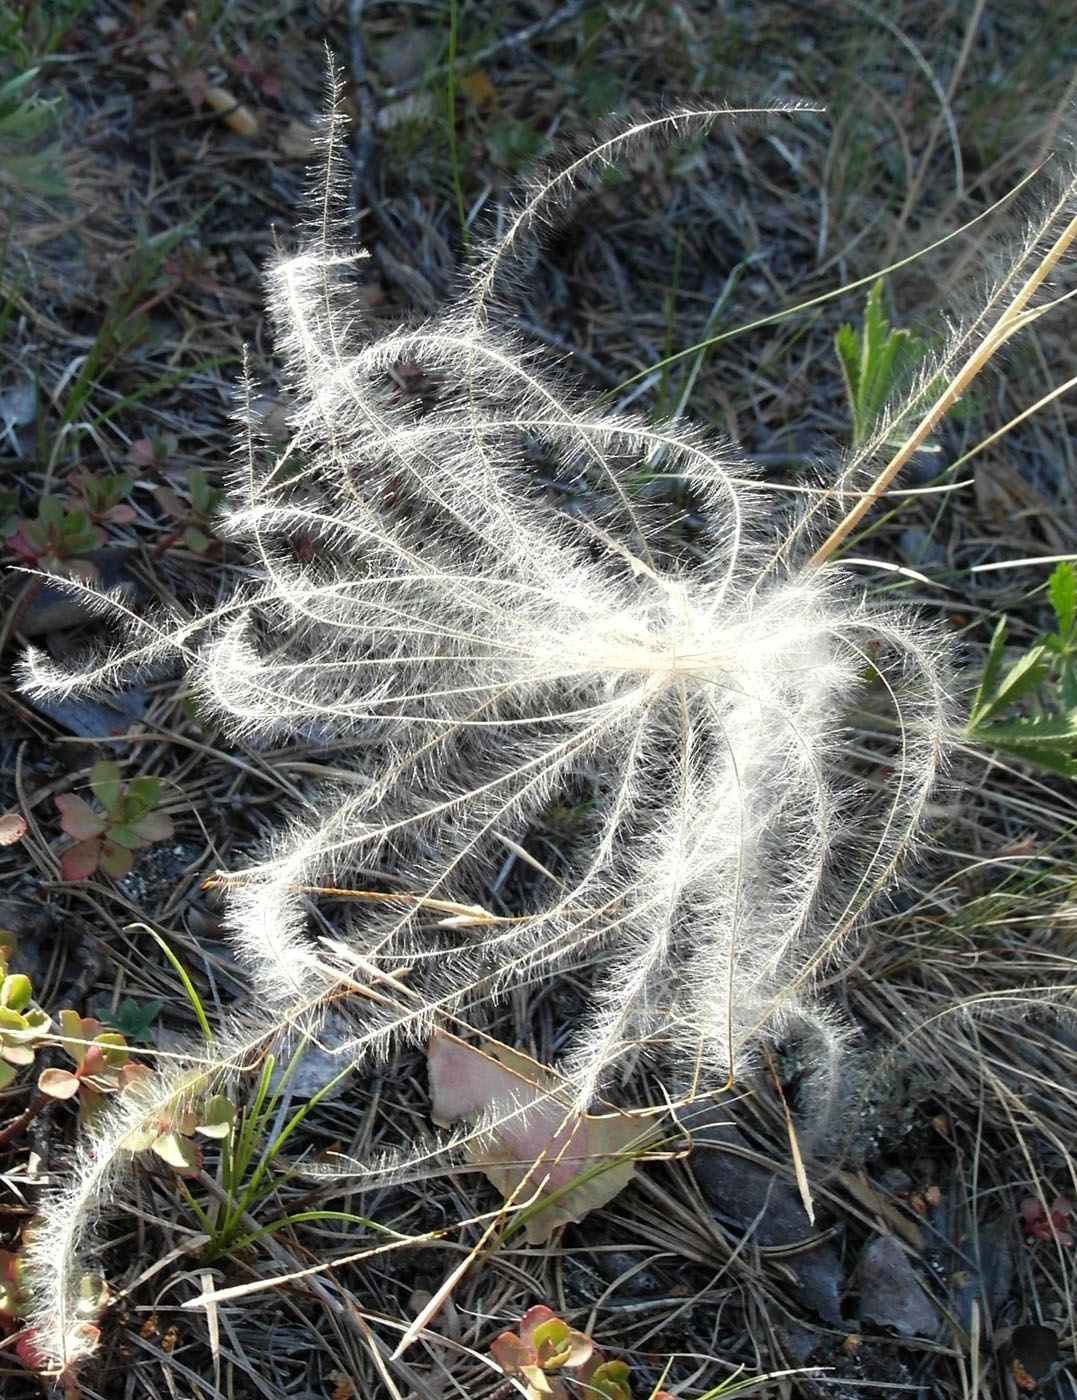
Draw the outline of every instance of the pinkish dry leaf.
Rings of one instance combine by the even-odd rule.
[[[88,877],[96,871],[101,854],[101,843],[99,838],[83,841],[65,851],[61,857],[61,874],[65,881],[77,881]]]
[[[507,1376],[519,1375],[525,1365],[534,1364],[536,1358],[533,1349],[516,1334],[506,1331],[493,1340],[490,1346],[490,1352],[495,1362]]]
[[[146,814],[130,827],[145,843],[150,843],[171,838],[174,833],[173,823],[169,816],[163,812],[153,811]]]
[[[38,1080],[38,1090],[52,1099],[63,1100],[71,1099],[77,1095],[79,1088],[79,1076],[60,1068],[50,1068],[43,1071]]]
[[[0,847],[10,846],[20,841],[25,834],[27,829],[26,819],[19,812],[9,812],[0,816]]]
[[[440,1030],[432,1037],[428,1050],[432,1117],[441,1127],[494,1115],[499,1120],[482,1142],[470,1144],[467,1154],[505,1198],[515,1204],[526,1203],[536,1195],[552,1198],[547,1205],[526,1216],[525,1227],[530,1243],[545,1243],[558,1225],[575,1220],[612,1199],[628,1184],[635,1172],[634,1158],[655,1135],[655,1115],[582,1115],[574,1113],[554,1091],[557,1082],[551,1072],[522,1053],[495,1042],[485,1042],[478,1049]]]
[[[86,841],[100,835],[107,825],[107,819],[101,814],[97,812],[82,798],[74,794],[62,794],[54,799],[61,814],[61,830],[80,841]]]

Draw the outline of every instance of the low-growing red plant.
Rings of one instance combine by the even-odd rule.
[[[155,810],[160,798],[160,786],[157,778],[141,777],[124,782],[115,763],[101,760],[91,769],[90,788],[104,810],[100,812],[76,794],[63,794],[54,799],[61,814],[61,827],[66,834],[75,838],[76,844],[63,853],[61,864],[63,879],[71,881],[87,878],[99,868],[114,879],[121,879],[132,870],[135,851],[173,835],[173,825],[168,815]]]

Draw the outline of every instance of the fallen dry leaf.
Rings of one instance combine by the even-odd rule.
[[[0,816],[0,846],[7,846],[14,845],[25,835],[27,828],[27,822],[20,812],[11,811]]]
[[[506,1200],[521,1205],[538,1195],[549,1203],[526,1215],[525,1228],[530,1243],[545,1243],[558,1225],[577,1220],[615,1197],[631,1181],[639,1152],[655,1139],[657,1111],[646,1114],[585,1115],[572,1112],[557,1090],[559,1081],[550,1071],[526,1055],[500,1043],[485,1041],[477,1048],[446,1032],[436,1032],[427,1048],[433,1120],[441,1126],[476,1121],[493,1113],[499,1120],[483,1140],[470,1144],[468,1155]]]
[[[891,1328],[903,1336],[933,1338],[939,1335],[941,1318],[937,1308],[922,1286],[904,1250],[894,1237],[875,1235],[861,1251],[857,1272],[860,1294],[860,1316],[862,1321],[868,1321]]]

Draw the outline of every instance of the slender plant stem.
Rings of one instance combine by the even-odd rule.
[[[1077,215],[1075,215],[1018,291],[992,329],[965,362],[858,502],[838,524],[809,561],[809,569],[824,564],[882,495],[946,413],[965,393],[974,379],[996,353],[1016,331],[1024,327],[1035,314],[1028,311],[1028,302],[1055,267],[1077,235]]]
[[[19,1135],[38,1114],[43,1110],[50,1101],[49,1096],[43,1093],[39,1093],[23,1112],[18,1117],[7,1124],[0,1132],[0,1145],[5,1145]]]

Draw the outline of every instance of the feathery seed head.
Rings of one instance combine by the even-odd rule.
[[[796,568],[794,548],[776,558],[775,503],[727,446],[680,427],[656,427],[579,400],[496,327],[495,287],[522,231],[564,187],[555,176],[480,266],[470,295],[428,324],[376,338],[363,330],[346,281],[355,259],[336,250],[329,223],[270,275],[270,299],[295,397],[291,443],[263,470],[253,442],[237,475],[229,532],[247,543],[259,580],[195,621],[127,615],[130,642],[76,679],[31,653],[24,681],[36,693],[115,683],[127,671],[183,658],[205,704],[236,739],[315,734],[334,743],[335,778],[249,868],[229,878],[231,927],[263,1008],[261,1025],[229,1042],[233,1061],[263,1033],[267,1006],[285,1029],[349,985],[378,991],[355,1002],[356,1035],[341,1051],[359,1060],[423,1038],[445,1016],[479,1017],[490,998],[569,970],[590,969],[593,1006],[564,1067],[585,1107],[611,1065],[628,1052],[659,1045],[684,1087],[740,1067],[764,1028],[800,1015],[814,971],[844,939],[917,830],[945,741],[945,691],[940,640],[901,612],[869,609],[847,577]],[[63,1354],[76,1229],[58,1227],[38,1254],[43,1335]],[[309,932],[308,901],[317,886],[341,887],[355,870],[380,870],[397,896],[366,903],[327,940]],[[584,788],[587,814],[552,866],[534,839],[555,803]],[[507,914],[483,907],[492,875],[508,861],[528,862],[538,878]],[[843,742],[851,704],[858,696],[880,711],[878,754],[862,760]],[[706,525],[687,550],[677,543],[682,511],[656,488],[659,473],[688,483]],[[387,373],[398,362],[417,362],[440,389],[424,413],[402,400]],[[52,1212],[78,1216],[100,1192],[108,1141]],[[289,545],[299,531],[319,544],[315,558],[297,562]],[[892,767],[882,791],[868,791],[872,761]]]

